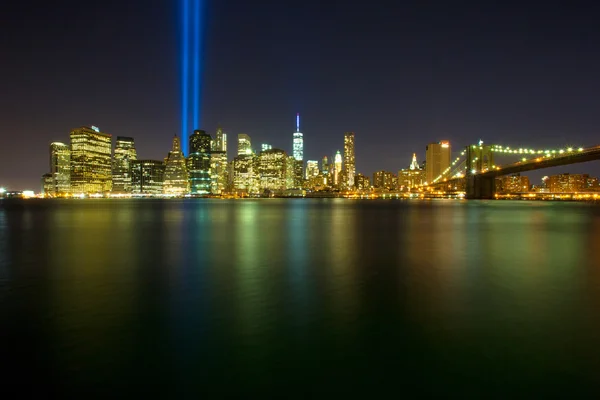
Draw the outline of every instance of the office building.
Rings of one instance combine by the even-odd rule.
[[[329,171],[329,167],[328,158],[329,157],[325,156],[322,159],[321,169],[323,174],[324,175],[328,175]]]
[[[315,176],[318,176],[320,172],[319,169],[318,165],[318,161],[314,160],[308,160],[306,164],[306,173],[305,177],[307,180]]]
[[[589,174],[574,174],[564,173],[562,174],[554,175],[550,176],[547,182],[547,187],[551,193],[569,193],[586,191],[588,187]]]
[[[426,182],[430,184],[434,182],[451,164],[451,147],[449,141],[441,141],[437,143],[431,143],[426,146]]]
[[[257,157],[252,154],[245,155],[239,155],[233,159],[233,179],[232,181],[234,190],[251,194],[258,192],[258,187],[257,180],[258,175],[257,166]]]
[[[220,194],[226,191],[227,189],[229,177],[228,169],[227,154],[225,151],[213,151],[210,156],[211,186],[210,192],[213,194]]]
[[[407,169],[403,169],[398,172],[398,188],[402,190],[409,190],[417,187],[422,185],[425,181],[425,170],[421,168],[418,164],[416,154],[413,153],[412,161]]]
[[[284,150],[276,149],[262,151],[258,158],[259,186],[261,191],[267,190],[274,191],[278,191],[286,189],[286,165],[287,155]]]
[[[359,190],[369,190],[370,188],[370,182],[369,177],[365,176],[364,175],[359,173],[355,177],[355,188]]]
[[[163,187],[165,170],[165,166],[164,162],[156,160],[136,160],[130,160],[131,186],[131,194],[136,195],[148,196],[161,195],[163,192]]]
[[[334,159],[333,170],[333,185],[338,186],[341,184],[341,179],[342,179],[341,175],[342,169],[342,156],[339,150],[338,150],[335,155]]]
[[[211,184],[212,180],[211,173],[211,136],[202,130],[195,130],[189,139],[189,155],[187,159],[187,170],[189,182],[189,189],[191,194],[196,195],[203,195],[211,192]]]
[[[70,191],[70,187],[71,151],[68,145],[58,142],[53,142],[50,146],[50,168],[51,182],[47,182],[47,186],[43,193],[46,193],[46,188],[49,196],[56,197],[64,196],[71,192]]]
[[[219,126],[216,131],[215,138],[213,142],[213,146],[211,148],[212,151],[227,152],[227,134],[223,131],[221,127]]]
[[[392,190],[396,189],[397,185],[397,177],[392,173],[387,171],[378,171],[374,173],[373,178],[373,187],[377,189]]]
[[[99,128],[93,126],[74,129],[70,132],[71,149],[70,176],[71,192],[76,195],[85,194],[95,194],[106,193],[111,190],[112,182],[112,139],[110,134],[102,133]]]
[[[347,188],[355,188],[354,180],[356,172],[355,163],[355,141],[353,132],[346,132],[344,136],[344,158],[343,163],[344,175],[344,180],[343,185]]]
[[[138,158],[135,147],[134,139],[130,137],[126,137],[118,136],[116,142],[113,161],[112,172],[112,178],[113,182],[112,189],[112,193],[130,193],[132,189],[131,186],[130,163]]]
[[[42,194],[46,197],[56,197],[55,192],[54,181],[53,177],[51,173],[47,173],[42,176],[41,185],[42,190]]]
[[[183,196],[189,192],[189,187],[188,176],[185,157],[183,155],[179,137],[175,136],[173,139],[172,148],[165,161],[165,167],[163,189],[163,193],[170,196]]]
[[[503,176],[496,178],[496,193],[519,193],[528,192],[530,187],[530,182],[528,176],[522,176],[518,174]]]
[[[238,135],[238,148],[237,155],[240,156],[244,156],[251,155],[252,153],[251,140],[249,135],[242,133]]]

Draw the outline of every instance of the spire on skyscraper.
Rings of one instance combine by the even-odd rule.
[[[417,162],[416,154],[414,152],[413,155],[412,161],[410,166],[410,170],[418,170],[419,168],[419,166]]]
[[[297,121],[296,120],[297,124],[297,128],[296,132],[300,132],[299,127],[299,122],[300,120],[299,113],[297,113],[297,119],[296,117]]]

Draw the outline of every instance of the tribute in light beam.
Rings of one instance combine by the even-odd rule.
[[[202,7],[201,0],[194,0],[193,17],[194,15],[193,38],[193,101],[192,105],[193,109],[193,124],[192,129],[200,129],[200,124],[199,117],[201,104],[200,106],[200,65],[201,43],[202,41],[200,28],[201,22]]]
[[[188,133],[188,103],[189,99],[188,88],[188,77],[189,73],[188,69],[189,59],[188,55],[189,51],[189,4],[190,0],[181,0],[181,65],[181,141],[182,151],[184,155],[188,155],[188,142],[187,137]]]

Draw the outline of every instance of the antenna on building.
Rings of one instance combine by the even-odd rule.
[[[300,117],[298,112],[297,115],[296,121],[297,127],[297,132],[300,132],[299,127],[299,125]]]

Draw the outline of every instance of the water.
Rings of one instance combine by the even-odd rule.
[[[265,395],[289,398],[344,396],[471,396],[491,398],[552,395],[591,396],[600,388],[600,208],[578,203],[441,201],[265,199],[261,200],[155,200],[15,201],[0,203],[0,355],[4,366],[3,385],[17,385],[21,394],[56,394],[63,397],[145,395],[175,398]]]

